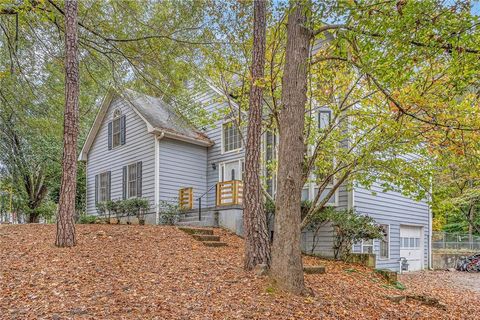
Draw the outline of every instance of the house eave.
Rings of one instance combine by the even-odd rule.
[[[166,131],[158,128],[152,128],[154,129],[148,131],[151,133],[160,134],[167,138],[172,138],[170,139],[178,140],[206,147],[210,147],[214,144],[213,142],[209,140],[205,140],[197,139],[180,134]]]

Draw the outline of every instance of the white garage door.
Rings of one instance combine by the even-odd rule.
[[[423,259],[424,255],[423,250],[423,246],[422,227],[410,226],[400,226],[400,256],[406,258],[409,264],[408,269],[410,271],[414,271],[423,269]]]

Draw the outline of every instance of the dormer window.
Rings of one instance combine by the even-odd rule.
[[[113,113],[112,118],[108,125],[108,148],[109,150],[125,144],[126,116],[121,114],[121,110],[115,109]]]

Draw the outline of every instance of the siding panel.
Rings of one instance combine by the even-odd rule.
[[[147,128],[145,123],[123,99],[117,96],[113,99],[90,150],[88,154],[87,163],[87,214],[93,215],[97,214],[95,203],[95,175],[105,171],[111,171],[111,200],[117,200],[122,199],[122,166],[132,163],[142,161],[142,196],[149,200],[150,206],[146,219],[148,223],[154,223],[155,214],[154,197],[154,136],[147,132]],[[113,111],[118,108],[126,118],[126,144],[108,151],[108,123],[112,118]]]

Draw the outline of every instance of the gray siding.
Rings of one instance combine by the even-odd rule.
[[[207,148],[172,139],[162,139],[159,143],[159,197],[160,201],[165,201],[171,203],[177,203],[179,189],[186,187],[193,187],[194,208],[198,206],[196,199],[206,191],[207,181]]]
[[[400,193],[391,191],[387,192],[382,192],[382,188],[375,183],[371,191],[359,186],[355,186],[354,201],[356,211],[360,214],[368,215],[372,217],[380,224],[386,224],[390,226],[390,258],[382,260],[378,258],[379,248],[379,241],[374,241],[374,249],[377,256],[377,267],[398,270],[399,266],[398,260],[400,257],[400,225],[407,225],[422,226],[424,234],[423,238],[424,258],[424,267],[428,266],[429,217],[429,208],[426,201],[416,201],[404,196]],[[372,191],[376,193],[372,195]]]
[[[150,209],[146,218],[147,222],[154,223],[154,161],[154,135],[147,133],[147,128],[145,123],[125,101],[119,97],[115,97],[110,105],[96,137],[88,154],[87,165],[87,214],[93,215],[98,213],[95,207],[95,175],[105,171],[111,171],[111,200],[122,199],[122,166],[142,160],[142,196],[150,201]],[[108,151],[107,139],[108,123],[111,120],[113,111],[118,108],[121,110],[122,114],[126,115],[126,144]]]
[[[206,128],[205,132],[212,141],[214,141],[214,145],[208,148],[207,163],[207,188],[212,187],[207,196],[207,206],[211,207],[215,205],[215,188],[213,187],[219,180],[219,172],[221,163],[245,158],[244,157],[244,148],[237,151],[222,154],[222,143],[221,145],[222,137],[222,126],[223,120],[217,120],[211,127]],[[196,97],[196,100],[201,103],[210,114],[214,114],[223,110],[228,110],[229,106],[225,103],[219,102],[220,95],[211,89],[207,89],[204,93],[200,94]],[[215,164],[216,169],[213,169],[212,164]]]

